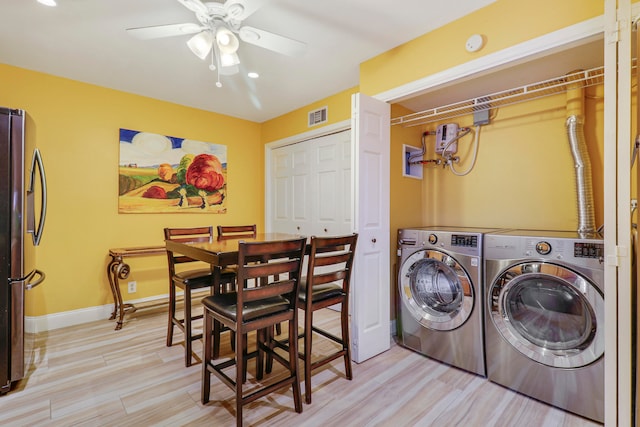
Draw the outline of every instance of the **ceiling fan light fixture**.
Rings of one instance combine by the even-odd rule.
[[[202,31],[189,39],[187,42],[188,46],[194,54],[203,60],[205,59],[211,50],[213,45],[213,38],[212,34],[208,31]]]
[[[239,41],[235,34],[227,28],[222,26],[217,29],[216,34],[216,42],[220,51],[225,54],[235,54],[239,47]]]
[[[222,67],[228,67],[236,65],[238,65],[240,62],[238,55],[235,53],[223,53],[221,52],[220,58],[220,62]]]

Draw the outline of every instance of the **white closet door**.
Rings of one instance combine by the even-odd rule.
[[[315,183],[314,190],[311,194],[314,199],[313,206],[313,234],[319,236],[330,236],[350,233],[351,227],[351,210],[350,206],[351,178],[351,131],[344,131],[310,141],[312,145],[311,150],[315,159],[313,176]]]
[[[280,232],[309,235],[313,232],[313,210],[312,203],[313,181],[312,177],[313,165],[311,160],[313,156],[309,149],[308,142],[278,148],[272,152],[272,192],[274,201],[271,205],[272,209],[271,216],[271,225],[270,229],[274,232]]]
[[[292,156],[292,151],[287,146],[273,151],[271,159],[272,169],[271,190],[274,202],[271,205],[272,209],[271,216],[271,231],[276,232],[290,233],[293,232],[291,202],[293,181]]]
[[[313,213],[312,201],[313,181],[313,173],[312,154],[304,143],[302,144],[295,144],[291,146],[292,176],[291,202],[292,216],[291,226],[294,228],[288,232],[304,235],[311,235],[313,228],[313,221],[312,217]]]
[[[390,169],[390,105],[358,93],[352,96],[352,130],[353,138],[355,187],[354,185],[355,230],[359,235],[356,251],[352,292],[352,320],[351,325],[352,347],[352,357],[354,361],[361,362],[390,348],[390,213],[389,191]]]
[[[337,235],[350,233],[352,228],[351,205],[351,132],[347,130],[278,148],[273,150],[271,156],[271,192],[274,202],[270,204],[270,229],[275,232],[285,232],[306,235]]]

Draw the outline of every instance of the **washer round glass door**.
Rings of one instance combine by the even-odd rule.
[[[434,250],[419,250],[406,259],[401,268],[399,285],[401,298],[413,317],[424,327],[436,330],[452,330],[462,325],[470,316],[473,308],[474,300],[473,289],[469,276],[461,265],[453,258],[441,252]]]
[[[489,312],[494,325],[502,336],[516,349],[528,358],[548,366],[566,368],[575,368],[587,365],[599,359],[604,354],[604,300],[603,295],[594,284],[582,276],[560,265],[542,262],[527,262],[512,266],[498,276],[489,290]]]

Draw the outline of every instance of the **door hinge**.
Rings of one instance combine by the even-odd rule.
[[[620,35],[621,21],[617,20],[615,24],[615,28],[612,30],[606,33],[606,39],[607,43],[612,44],[613,44],[617,43],[620,39]]]
[[[611,266],[615,266],[617,267],[621,265],[621,259],[628,258],[629,254],[628,248],[625,246],[615,246],[615,251],[614,255],[610,255],[606,257],[607,265]]]

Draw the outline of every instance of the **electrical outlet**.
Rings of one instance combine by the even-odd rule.
[[[137,289],[137,285],[136,281],[131,281],[129,282],[128,283],[128,293],[136,293]]]

